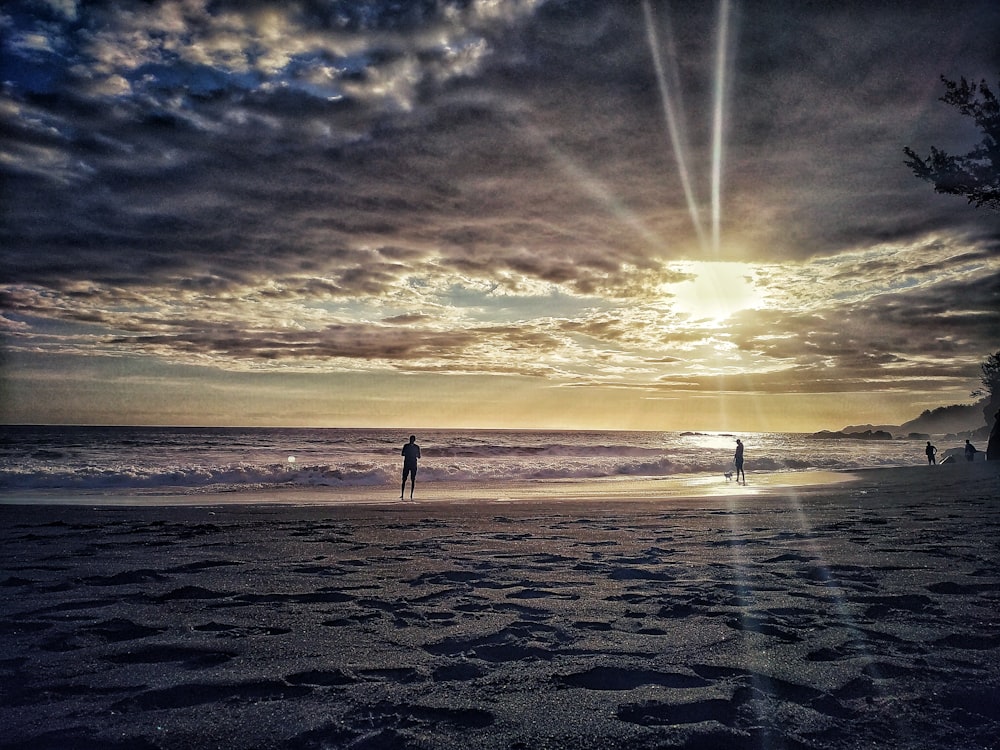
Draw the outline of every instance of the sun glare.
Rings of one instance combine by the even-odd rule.
[[[730,262],[689,262],[677,270],[693,275],[691,280],[668,286],[668,291],[673,295],[672,304],[674,309],[689,316],[693,322],[719,323],[727,319],[735,313],[747,309],[759,309],[763,304],[763,298],[753,282],[752,269],[745,264]]]

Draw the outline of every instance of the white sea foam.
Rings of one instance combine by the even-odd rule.
[[[221,488],[240,491],[285,487],[344,487],[391,486],[400,480],[401,452],[408,430],[177,428],[4,427],[0,429],[0,493],[40,490],[102,491]],[[417,436],[422,448],[418,482],[513,482],[546,479],[575,480],[721,473],[731,469],[735,435],[717,433],[485,431],[427,430]],[[747,472],[846,470],[867,467],[904,465],[922,461],[922,442],[907,441],[815,440],[798,434],[740,434],[746,446]]]

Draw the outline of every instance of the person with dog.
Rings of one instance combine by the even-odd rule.
[[[744,446],[740,439],[736,439],[737,446],[734,458],[734,462],[736,469],[736,479],[739,483],[741,474],[742,476],[744,485],[746,481],[743,465],[744,467]]]

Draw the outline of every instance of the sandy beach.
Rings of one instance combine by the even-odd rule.
[[[578,487],[574,498],[556,484],[479,499],[457,493],[406,504],[372,501],[331,505],[284,498],[250,504],[204,496],[142,507],[90,498],[72,505],[3,501],[2,526],[3,646],[0,710],[1,748],[171,749],[184,748],[737,748],[997,748],[1000,739],[1000,465],[982,463],[862,471],[836,484],[753,478],[747,488],[716,483],[707,491],[670,492],[669,485]]]

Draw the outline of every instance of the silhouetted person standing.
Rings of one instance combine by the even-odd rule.
[[[734,458],[734,462],[736,469],[736,478],[739,482],[741,476],[745,485],[745,474],[743,469],[744,463],[744,446],[739,438],[736,441],[737,445]]]
[[[929,465],[936,464],[936,457],[935,457],[937,450],[935,446],[934,446],[928,441],[926,446],[925,451]]]
[[[971,443],[968,439],[965,442],[964,452],[967,461],[971,462],[975,460],[975,455],[978,451]]]
[[[418,460],[421,456],[420,447],[416,444],[414,435],[411,435],[408,443],[403,446],[401,453],[404,459],[402,474],[402,482],[400,499],[403,499],[407,478],[409,475],[411,481],[410,490],[410,498],[412,501],[417,471]]]

